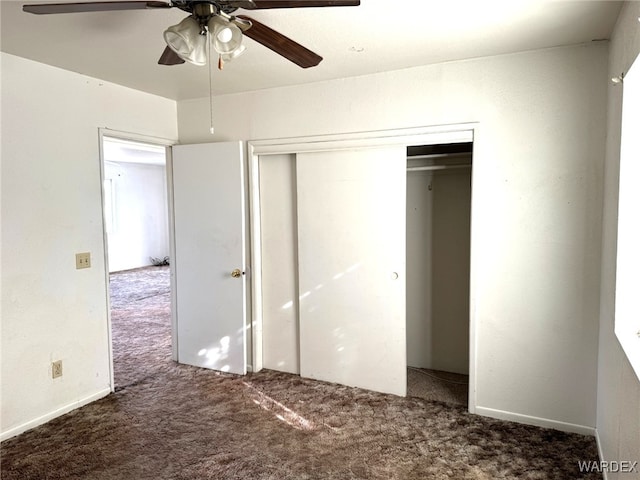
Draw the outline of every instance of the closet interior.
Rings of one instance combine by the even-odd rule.
[[[407,187],[406,284],[408,395],[450,402],[467,404],[469,363],[469,297],[472,143],[465,143],[413,146],[407,148]]]

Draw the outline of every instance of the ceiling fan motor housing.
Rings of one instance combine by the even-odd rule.
[[[180,1],[172,2],[172,6],[174,6],[192,14],[198,18],[209,18],[222,12],[226,14],[230,14],[238,10],[239,6],[233,6],[221,1],[205,0],[197,0],[193,1]]]

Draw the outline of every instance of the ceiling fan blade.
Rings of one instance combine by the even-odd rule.
[[[176,54],[171,48],[167,46],[163,52],[159,60],[158,59],[158,64],[163,65],[176,65],[185,63],[185,61]]]
[[[160,1],[115,1],[111,2],[91,2],[69,3],[63,3],[31,4],[23,5],[23,11],[35,14],[55,14],[85,12],[93,12],[142,9],[165,8],[171,8],[172,4]]]
[[[261,9],[289,8],[312,7],[325,7],[348,6],[360,6],[360,0],[230,0],[223,3],[232,7],[242,8],[250,10]]]
[[[280,33],[253,19],[241,14],[238,18],[250,21],[252,26],[243,32],[244,35],[254,40],[303,68],[309,68],[317,65],[322,61],[322,57]]]

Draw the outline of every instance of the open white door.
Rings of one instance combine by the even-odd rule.
[[[175,253],[173,258],[175,281],[175,301],[177,356],[178,362],[237,374],[246,374],[246,351],[245,338],[246,316],[245,239],[245,195],[243,150],[241,142],[173,146],[173,200]]]
[[[406,228],[406,147],[394,147],[307,153],[297,154],[297,167],[300,322],[300,370],[302,376],[404,396],[406,392],[405,246]]]

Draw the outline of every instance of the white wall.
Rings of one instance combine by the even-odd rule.
[[[176,104],[172,101],[2,53],[0,57],[2,72],[2,230],[1,421],[2,439],[11,436],[109,392],[110,378],[105,271],[102,217],[98,128],[102,127],[171,139],[177,137]],[[91,252],[92,269],[75,270],[75,252]],[[63,360],[63,378],[51,379],[51,361]]]
[[[128,163],[105,162],[105,179],[111,179],[114,198],[114,208],[113,229],[108,235],[109,261],[109,270],[113,272],[151,265],[151,257],[162,259],[169,255],[169,234],[166,171],[165,166]]]
[[[479,121],[480,127],[474,143],[474,194],[472,236],[472,305],[477,331],[477,412],[584,432],[595,426],[601,227],[602,184],[605,132],[607,42],[596,42],[586,45],[471,60],[216,98],[215,109],[225,114],[213,137],[208,132],[208,102],[202,99],[178,102],[179,137],[183,143],[244,139],[263,139],[376,130]]]
[[[419,171],[407,172],[407,296],[407,365],[463,374],[469,374],[469,314],[471,169],[443,171]]]
[[[600,322],[597,429],[604,461],[640,461],[640,384],[614,333],[615,280],[617,228],[617,203],[619,172],[621,120],[622,110],[622,87],[610,84],[608,91],[608,113],[606,155],[604,182],[603,246]],[[640,51],[640,2],[627,2],[623,7],[612,37],[608,70],[610,78],[627,71]],[[609,473],[608,478],[640,479],[640,472],[634,475]]]

